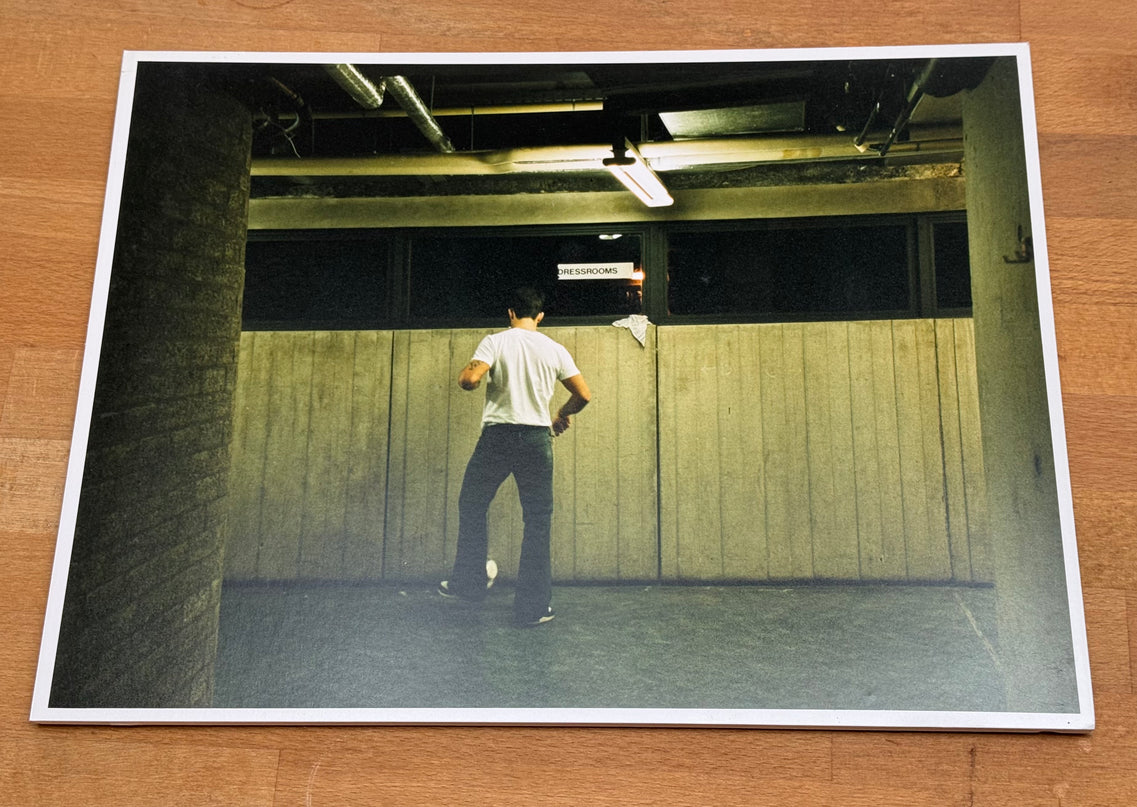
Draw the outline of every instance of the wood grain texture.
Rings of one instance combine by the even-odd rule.
[[[667,327],[659,331],[661,562],[664,580],[842,580],[908,582],[989,582],[983,562],[987,549],[983,464],[979,444],[979,416],[972,321],[947,319],[752,325]]]
[[[224,561],[229,580],[333,579],[340,580],[374,579],[380,576],[383,555],[391,365],[391,332],[320,332],[248,332],[242,335],[232,454],[234,492],[229,513],[231,524],[242,540],[234,541]]]
[[[1134,363],[1137,295],[1137,164],[1133,160],[1137,55],[1129,0],[1105,0],[1077,6],[1055,0],[962,0],[947,4],[896,2],[884,13],[855,13],[836,0],[758,9],[752,3],[637,0],[625,11],[637,20],[636,46],[644,49],[906,44],[1030,41],[1032,49],[1057,336],[1097,709],[1097,729],[1087,736],[631,729],[419,728],[52,728],[26,723],[54,547],[78,374],[67,353],[83,348],[122,49],[315,50],[573,50],[627,48],[623,30],[596,24],[612,7],[594,2],[526,9],[503,0],[330,4],[309,0],[173,0],[160,4],[5,0],[0,11],[0,114],[8,139],[0,180],[0,418],[0,532],[6,556],[0,567],[0,635],[5,636],[0,674],[0,793],[11,804],[191,804],[274,805],[492,803],[564,804],[995,805],[1086,807],[1137,802],[1137,541],[1137,367]],[[762,389],[764,411],[792,405],[795,390]],[[794,554],[769,558],[772,571],[802,562]],[[39,367],[56,367],[59,373],[39,384]],[[779,515],[789,530],[799,510]],[[780,448],[764,438],[766,456]]]

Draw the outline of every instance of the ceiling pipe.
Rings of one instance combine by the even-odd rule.
[[[326,71],[336,82],[343,89],[358,103],[366,110],[377,110],[384,102],[385,82],[376,84],[361,73],[353,64],[330,64],[324,66]]]
[[[405,77],[396,75],[384,77],[377,85],[352,64],[329,64],[324,68],[340,86],[366,110],[377,110],[383,103],[385,93],[389,93],[436,150],[445,154],[453,153],[455,149],[409,81]]]
[[[563,113],[600,112],[603,108],[602,102],[578,101],[526,104],[484,105],[434,108],[429,111],[434,118],[451,117],[473,117]],[[356,120],[376,118],[391,118],[408,117],[408,113],[404,110],[388,106],[381,109],[362,109],[355,111],[311,111],[310,118],[317,120]],[[282,120],[296,116],[285,113],[278,116]]]
[[[450,154],[456,150],[422,100],[407,79],[401,76],[389,76],[385,79],[388,90],[431,144],[441,153]]]
[[[575,171],[605,171],[603,160],[612,156],[611,145],[590,145],[542,147],[444,154],[403,154],[362,157],[292,159],[262,158],[252,161],[253,176],[323,176],[492,175],[526,173],[555,173]],[[689,169],[754,165],[762,163],[880,159],[876,153],[863,154],[844,134],[808,137],[749,137],[643,143],[637,148],[654,170],[662,172]],[[958,160],[962,152],[962,135],[957,127],[919,129],[911,140],[896,145],[893,151],[908,154],[919,154],[930,160]]]
[[[939,68],[941,59],[930,59],[915,79],[907,95],[906,103],[897,118],[887,138],[882,144],[872,147],[878,152],[879,156],[885,156],[892,147],[900,133],[908,123],[917,106],[924,96],[926,87]]]

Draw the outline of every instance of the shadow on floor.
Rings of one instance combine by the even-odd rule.
[[[997,659],[993,588],[923,586],[634,586],[556,587],[557,619],[539,628],[520,630],[509,626],[512,590],[499,585],[480,606],[440,599],[429,587],[283,585],[228,585],[223,592],[214,706],[218,708],[332,708],[499,707],[830,709],[945,711],[1002,711],[1005,693]]]

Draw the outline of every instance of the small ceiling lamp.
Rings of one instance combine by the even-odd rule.
[[[604,159],[603,163],[621,183],[633,193],[648,207],[658,207],[671,205],[674,201],[658,176],[647,164],[630,141],[624,140],[622,144],[618,143],[613,146],[613,157]]]

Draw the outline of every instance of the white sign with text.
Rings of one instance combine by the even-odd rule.
[[[610,262],[606,263],[566,263],[558,264],[558,280],[632,279],[635,267],[634,262]]]

